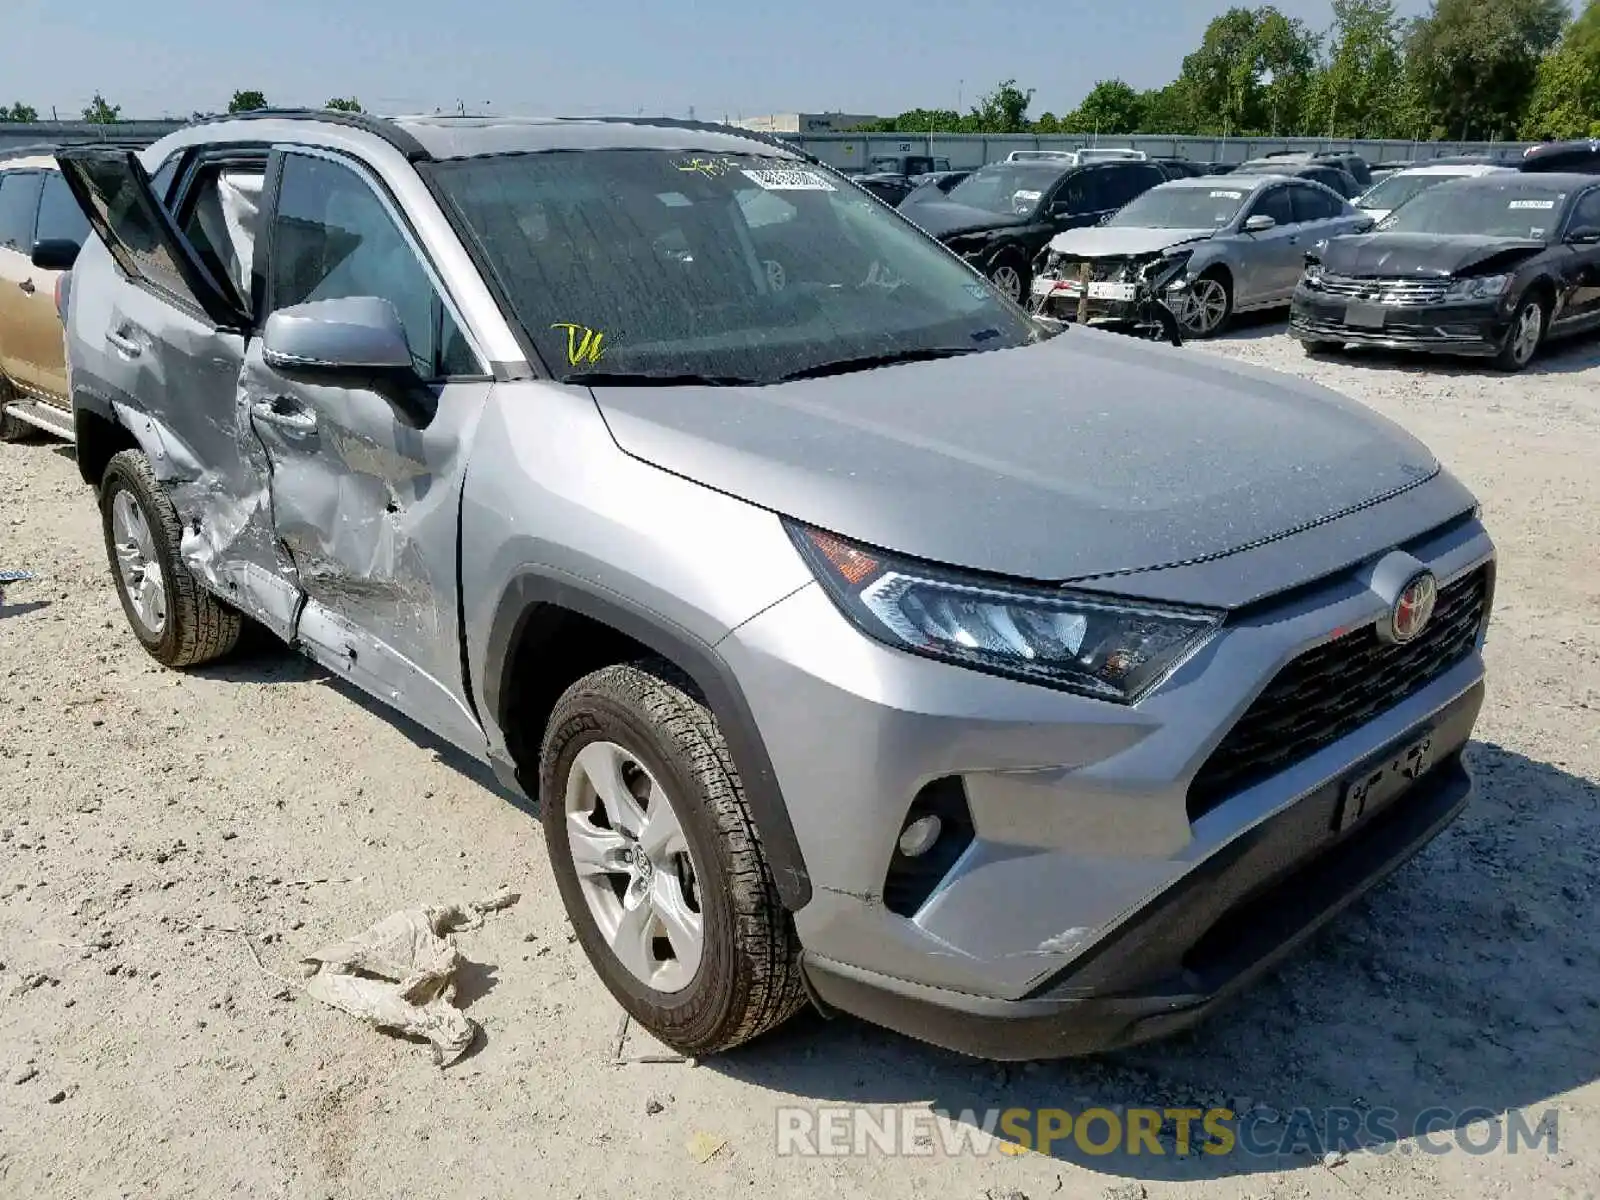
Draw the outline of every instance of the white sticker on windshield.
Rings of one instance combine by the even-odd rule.
[[[1219,199],[1242,200],[1244,197],[1244,193],[1236,191],[1211,191],[1208,198]]]
[[[807,170],[764,169],[760,170],[743,170],[741,173],[762,188],[771,191],[836,191],[835,187],[820,174]]]
[[[1544,211],[1553,210],[1555,206],[1555,200],[1512,200],[1509,205],[1509,210],[1533,210]]]
[[[1034,190],[1019,190],[1013,193],[1013,202],[1016,204],[1028,204],[1037,203],[1042,197],[1042,191]]]

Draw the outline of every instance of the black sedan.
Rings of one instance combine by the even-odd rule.
[[[1507,371],[1526,367],[1545,340],[1585,332],[1600,324],[1600,178],[1592,175],[1498,173],[1446,182],[1417,196],[1379,223],[1374,233],[1334,238],[1311,254],[1291,306],[1291,331],[1313,355],[1348,343],[1487,357]]]
[[[991,279],[1006,294],[1019,302],[1029,294],[1033,262],[1058,232],[1095,224],[1154,186],[1166,181],[1165,172],[1149,161],[1108,161],[1076,166],[1068,162],[1043,160],[994,163],[975,171],[942,198],[935,197],[903,207],[901,211]]]

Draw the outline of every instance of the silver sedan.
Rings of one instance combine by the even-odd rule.
[[[1303,271],[1305,253],[1326,239],[1371,228],[1372,219],[1327,187],[1311,181],[1284,176],[1214,177],[1173,180],[1142,194],[1100,226],[1066,231],[1050,241],[1043,269],[1036,271],[1032,290],[1037,309],[1062,319],[1121,317],[1136,300],[1144,274],[1181,262],[1185,265],[1164,296],[1190,337],[1204,337],[1222,330],[1234,313],[1287,306]]]

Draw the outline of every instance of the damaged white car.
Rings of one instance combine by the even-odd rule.
[[[1181,264],[1161,299],[1174,311],[1187,337],[1207,337],[1222,330],[1233,314],[1289,305],[1304,267],[1305,254],[1327,238],[1370,229],[1373,220],[1328,188],[1311,181],[1266,175],[1246,177],[1203,177],[1174,180],[1145,192],[1099,226],[1063,232],[1052,240],[1031,285],[1036,310],[1060,320],[1128,319],[1141,296],[1141,285],[1149,278],[1166,276]]]

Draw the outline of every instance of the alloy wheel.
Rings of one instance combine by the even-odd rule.
[[[992,269],[991,280],[1011,301],[1020,302],[1022,295],[1022,277],[1016,267],[1008,263],[1004,263]]]
[[[1203,276],[1192,284],[1179,310],[1179,318],[1186,332],[1194,336],[1207,336],[1219,327],[1227,313],[1228,299],[1226,288],[1218,279]]]
[[[117,491],[112,504],[112,531],[121,584],[136,619],[150,637],[158,637],[164,632],[167,618],[167,605],[165,581],[147,518],[131,491]]]
[[[1539,345],[1543,331],[1543,311],[1539,303],[1530,303],[1522,311],[1512,334],[1512,355],[1517,365],[1525,365],[1531,360]]]
[[[597,740],[580,750],[568,775],[565,800],[568,845],[586,903],[600,933],[619,962],[639,981],[662,994],[682,991],[693,981],[704,953],[705,937],[697,871],[679,820],[664,789],[635,755],[615,743]]]

